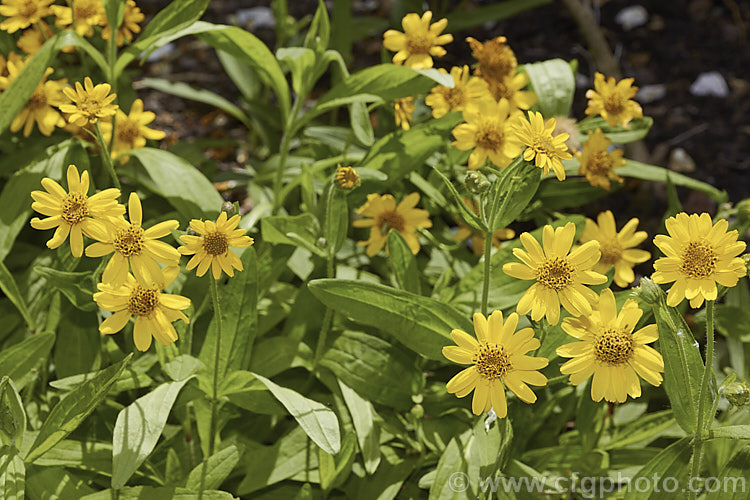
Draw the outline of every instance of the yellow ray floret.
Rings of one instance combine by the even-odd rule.
[[[454,83],[453,88],[441,85],[435,86],[430,93],[425,99],[425,104],[432,108],[432,114],[434,118],[440,118],[450,112],[464,110],[470,103],[479,101],[488,97],[489,91],[486,82],[480,78],[471,76],[470,68],[466,65],[462,67],[454,67],[449,71]],[[439,71],[446,73],[444,69],[440,68]]]
[[[419,193],[411,193],[397,204],[395,198],[389,194],[384,195],[374,194],[369,195],[366,203],[358,209],[357,214],[367,218],[355,220],[352,225],[359,228],[370,227],[370,233],[368,241],[359,241],[358,245],[367,246],[366,254],[371,257],[377,254],[385,245],[389,231],[393,229],[399,232],[406,242],[413,254],[417,254],[421,248],[418,239],[417,230],[431,227],[432,223],[429,218],[429,213],[425,210],[415,208],[420,198]]]
[[[592,400],[624,403],[628,395],[632,398],[640,398],[641,390],[639,376],[653,386],[661,385],[664,366],[662,356],[647,344],[658,340],[658,330],[655,324],[648,325],[633,333],[635,327],[643,312],[633,300],[627,300],[618,314],[614,295],[610,289],[603,289],[598,304],[590,315],[563,319],[562,329],[579,341],[560,346],[556,351],[559,356],[572,358],[561,366],[561,374],[570,375],[570,383],[577,386],[593,375],[591,394]]]
[[[126,209],[117,202],[121,192],[114,188],[107,189],[91,196],[87,195],[90,183],[88,172],[84,171],[80,177],[76,166],[71,164],[67,170],[68,192],[53,179],[45,178],[40,182],[46,191],[32,191],[31,196],[33,200],[32,209],[46,216],[44,219],[32,218],[31,227],[40,230],[56,229],[52,238],[47,242],[47,246],[52,249],[59,247],[70,236],[71,251],[74,257],[81,257],[83,253],[83,234],[91,238],[97,238],[106,233],[106,226],[102,221],[109,217],[121,217]]]
[[[614,78],[610,77],[605,81],[604,75],[597,72],[595,76],[594,85],[595,89],[588,89],[585,96],[589,99],[585,114],[590,115],[601,115],[610,126],[621,126],[625,129],[629,129],[629,122],[634,118],[643,117],[641,105],[630,99],[636,95],[638,87],[632,86],[634,78],[627,78],[616,82]]]
[[[0,29],[13,33],[20,29],[24,29],[37,24],[43,19],[51,14],[51,5],[56,0],[2,0],[2,5],[0,5],[0,15],[7,17],[0,24]]]
[[[116,45],[121,46],[126,42],[131,42],[135,34],[140,33],[141,29],[140,24],[145,18],[145,16],[136,4],[134,0],[127,0],[124,10],[122,22],[116,31]],[[103,28],[101,36],[105,40],[109,40],[111,36],[111,29],[108,23]]]
[[[495,165],[502,168],[507,167],[513,159],[521,153],[521,146],[516,137],[512,125],[514,121],[508,118],[510,110],[508,101],[504,99],[497,102],[490,98],[475,105],[469,105],[463,112],[463,118],[466,123],[462,123],[453,129],[452,133],[456,140],[451,145],[462,151],[472,150],[468,163],[468,168],[474,170],[483,166],[487,158]]]
[[[635,277],[633,270],[634,265],[648,261],[652,255],[647,251],[635,248],[647,238],[648,234],[644,231],[637,231],[639,220],[635,218],[630,219],[621,230],[617,232],[614,216],[611,211],[606,211],[599,214],[596,222],[587,218],[585,227],[580,238],[580,242],[584,243],[588,241],[598,241],[600,245],[601,259],[592,269],[597,272],[604,274],[614,265],[614,282],[619,286],[624,288],[634,281]]]
[[[88,246],[85,252],[88,257],[101,257],[109,254],[113,254],[104,270],[102,278],[103,282],[117,289],[125,282],[130,268],[140,286],[149,287],[154,283],[161,284],[165,283],[165,278],[158,262],[168,266],[178,264],[180,255],[175,248],[159,239],[169,235],[171,230],[177,229],[179,223],[175,220],[163,221],[148,229],[142,228],[142,206],[137,193],[130,193],[128,208],[129,222],[122,217],[108,219],[106,234],[94,237],[99,241]]]
[[[746,248],[746,244],[738,239],[737,230],[728,231],[728,222],[722,218],[714,224],[708,213],[692,214],[681,213],[666,220],[665,225],[669,235],[657,235],[654,239],[654,243],[665,255],[654,263],[655,272],[652,277],[657,284],[674,283],[668,293],[667,304],[674,307],[684,299],[688,299],[692,308],[700,307],[705,300],[715,300],[717,296],[717,284],[727,287],[734,287],[740,278],[746,275],[747,270],[742,258],[738,257]]]
[[[514,126],[518,139],[526,148],[523,154],[523,159],[529,162],[533,160],[535,165],[543,169],[546,176],[551,168],[559,180],[564,180],[566,176],[564,167],[561,160],[569,160],[573,158],[569,152],[566,144],[569,134],[565,133],[553,136],[556,125],[556,118],[551,118],[545,122],[540,112],[528,112],[529,119],[522,117],[516,121]]]
[[[473,365],[456,374],[447,384],[446,390],[460,398],[466,396],[473,391],[472,410],[474,414],[479,415],[492,409],[500,419],[507,416],[506,386],[524,403],[533,403],[538,399],[528,385],[545,386],[548,379],[538,371],[548,365],[548,358],[528,356],[527,352],[540,348],[540,343],[531,328],[526,328],[516,331],[519,318],[516,313],[510,314],[504,323],[501,311],[496,310],[487,318],[480,313],[474,314],[473,319],[476,338],[461,330],[451,330],[451,337],[457,345],[444,347],[442,353],[449,360],[459,364],[469,364]]]
[[[503,267],[504,273],[519,279],[536,281],[521,298],[517,306],[517,312],[522,315],[531,312],[531,317],[535,322],[546,316],[547,321],[552,325],[556,325],[560,320],[560,304],[573,316],[589,315],[592,310],[592,304],[597,301],[597,294],[585,285],[596,285],[606,282],[606,276],[591,270],[600,259],[599,242],[590,241],[571,251],[571,247],[576,233],[575,223],[569,222],[563,227],[554,228],[550,225],[544,226],[542,235],[543,247],[530,233],[522,233],[520,239],[524,249],[516,248],[512,251],[523,263],[506,263]]]
[[[132,150],[146,147],[146,140],[161,140],[166,136],[165,132],[147,127],[157,116],[151,111],[144,111],[142,99],[136,99],[133,103],[127,116],[120,108],[116,110],[115,125],[115,136],[112,145],[111,156],[115,158]],[[112,135],[112,122],[108,120],[103,120],[100,126],[105,142],[109,145]],[[121,162],[128,158],[122,157]]]
[[[594,132],[590,133],[588,139],[583,144],[583,151],[576,151],[576,157],[580,164],[579,173],[585,176],[592,186],[598,186],[603,188],[609,190],[611,186],[610,181],[614,180],[622,183],[622,178],[615,173],[614,169],[625,166],[626,162],[623,158],[623,150],[619,149],[609,150],[611,140],[604,135],[601,129],[597,128]]]
[[[401,64],[416,69],[425,69],[433,67],[433,57],[441,57],[446,54],[446,50],[441,46],[453,41],[453,36],[449,34],[441,34],[448,24],[447,19],[442,19],[430,25],[432,11],[426,11],[421,17],[415,13],[408,14],[402,19],[403,33],[392,29],[385,32],[383,36],[383,45],[386,49],[397,52],[392,58],[394,64]]]
[[[72,0],[71,6],[53,6],[52,9],[56,17],[55,25],[61,28],[67,28],[72,26],[76,33],[80,36],[89,36],[94,35],[94,26],[104,26],[108,23],[105,10],[101,0]]]
[[[84,127],[89,123],[96,123],[98,119],[107,117],[115,114],[118,106],[112,103],[116,98],[117,94],[110,94],[111,86],[107,83],[99,84],[94,86],[91,78],[85,77],[83,86],[78,82],[75,83],[75,89],[69,87],[63,88],[63,93],[72,103],[63,104],[59,106],[62,112],[70,114],[68,121],[80,127]]]
[[[98,291],[93,297],[96,303],[103,309],[114,313],[101,323],[98,330],[103,334],[113,334],[122,330],[134,315],[135,319],[133,337],[136,348],[141,351],[147,351],[154,337],[162,346],[170,345],[178,339],[177,333],[172,323],[179,319],[186,323],[190,321],[182,311],[188,308],[191,302],[188,298],[178,295],[163,293],[163,289],[174,281],[179,273],[179,266],[170,266],[163,269],[164,282],[152,282],[148,287],[138,283],[132,275],[127,272],[125,282],[118,288],[102,282],[97,285]]]
[[[240,216],[236,215],[228,219],[226,211],[221,213],[216,221],[202,221],[195,219],[191,220],[190,225],[193,231],[201,236],[189,235],[184,235],[179,238],[186,244],[178,248],[179,253],[183,255],[193,255],[187,265],[187,271],[197,267],[196,276],[203,276],[210,267],[214,279],[220,279],[223,270],[230,278],[234,276],[234,268],[242,272],[243,268],[241,260],[230,248],[246,248],[254,243],[253,238],[245,235],[246,231],[237,228],[240,221]]]

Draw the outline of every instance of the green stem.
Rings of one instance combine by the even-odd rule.
[[[483,315],[487,316],[490,276],[490,269],[493,231],[488,231],[485,233],[484,256],[484,270],[483,285],[481,309]]]
[[[112,161],[109,148],[107,146],[100,128],[98,121],[94,123],[96,132],[96,137],[102,152],[103,162],[109,173],[116,188],[121,190],[121,185],[120,183]]]
[[[714,300],[706,302],[706,357],[704,370],[701,381],[701,387],[699,397],[696,432],[693,441],[693,450],[692,457],[691,478],[696,477],[700,477],[700,472],[701,456],[704,438],[704,426],[710,425],[710,421],[705,423],[703,421],[704,408],[708,402],[707,400],[710,396],[709,387],[709,380],[713,372],[714,338]],[[690,498],[693,499],[697,498],[697,493],[695,489],[691,489]]]
[[[302,100],[299,95],[295,99],[292,109],[288,118],[280,146],[279,153],[279,160],[276,168],[276,172],[274,180],[274,195],[272,215],[276,215],[281,206],[282,202],[280,194],[282,189],[283,175],[285,169],[291,141],[293,134],[292,130],[294,122],[301,106]]]

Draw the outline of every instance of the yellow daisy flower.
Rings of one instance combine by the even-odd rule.
[[[473,149],[468,162],[468,168],[474,170],[482,167],[488,157],[492,163],[499,167],[507,167],[510,163],[521,151],[521,145],[517,142],[512,126],[512,122],[509,118],[509,102],[503,98],[498,102],[488,98],[477,105],[468,106],[463,112],[463,118],[466,123],[462,123],[453,129],[452,134],[456,139],[451,145],[462,151]]]
[[[585,115],[601,115],[610,126],[621,126],[626,129],[630,128],[628,124],[633,118],[643,117],[641,105],[630,99],[636,95],[638,87],[632,86],[634,79],[630,78],[623,79],[616,83],[614,77],[610,77],[605,81],[604,75],[596,72],[594,84],[595,90],[589,89],[585,95],[589,100]]]
[[[454,87],[450,88],[445,86],[439,85],[433,88],[430,93],[425,99],[425,103],[432,108],[432,114],[434,118],[440,118],[450,112],[455,111],[462,111],[471,102],[480,100],[484,98],[488,95],[488,88],[486,82],[480,78],[472,77],[468,66],[459,67],[456,66],[451,69],[450,74],[454,82]],[[440,67],[439,71],[443,73],[448,73]]]
[[[134,0],[126,0],[122,22],[116,32],[116,46],[122,46],[126,40],[130,43],[133,39],[135,33],[140,33],[141,29],[139,25],[145,18],[145,16],[136,4]],[[104,40],[109,40],[111,35],[111,29],[108,22],[103,29],[101,35]]]
[[[133,270],[134,276],[142,286],[149,286],[153,283],[165,283],[165,278],[162,269],[157,262],[167,265],[178,265],[180,256],[177,250],[168,244],[157,239],[170,235],[170,231],[179,227],[179,222],[175,220],[163,221],[148,229],[142,229],[142,206],[138,195],[134,192],[129,196],[128,211],[130,222],[121,217],[108,219],[106,235],[95,236],[99,241],[88,246],[85,251],[87,257],[101,257],[113,253],[103,273],[102,280],[116,289],[121,287],[127,278],[129,268]]]
[[[24,62],[24,57],[21,55],[14,52],[10,52],[7,57],[7,60],[4,55],[0,54],[0,76],[7,77],[9,74],[8,63],[12,62],[18,67],[23,66]]]
[[[23,136],[29,137],[35,124],[41,133],[46,136],[50,136],[54,131],[56,127],[65,127],[65,121],[57,107],[65,101],[62,90],[67,80],[47,81],[47,77],[55,71],[51,68],[47,68],[41,80],[25,105],[12,121],[10,127],[11,132],[17,132],[23,128]],[[22,71],[25,65],[24,61],[17,64],[10,60],[7,64],[8,77],[0,77],[0,89],[6,90]]]
[[[43,21],[39,21],[36,25],[34,25],[29,29],[24,30],[22,34],[19,38],[16,45],[20,49],[28,55],[33,55],[40,50],[45,41],[53,35],[51,28]],[[44,34],[42,31],[43,28]]]
[[[147,287],[141,286],[130,273],[126,273],[126,279],[121,286],[116,287],[106,283],[99,283],[97,287],[99,291],[93,295],[94,301],[103,309],[113,313],[100,324],[99,331],[103,334],[113,334],[122,330],[127,324],[132,316],[135,316],[133,338],[136,348],[141,351],[148,350],[154,337],[163,347],[169,345],[179,339],[172,323],[179,319],[185,323],[189,323],[187,316],[181,311],[187,309],[191,303],[190,299],[179,295],[163,293],[163,289],[174,281],[179,273],[179,266],[170,266],[163,269],[164,281],[153,282]]]
[[[523,110],[528,110],[536,103],[537,97],[534,92],[521,90],[528,85],[529,79],[527,73],[516,73],[515,75],[507,76],[499,80],[489,77],[483,77],[485,82],[487,82],[490,92],[495,100],[499,100],[503,98],[508,100],[512,110],[518,109]]]
[[[484,234],[477,232],[465,225],[462,221],[457,220],[459,228],[452,239],[454,241],[463,241],[471,237],[472,239],[472,250],[475,255],[479,256],[483,254],[485,241]],[[515,237],[515,231],[508,228],[499,228],[493,234],[492,243],[495,248],[501,249],[502,241],[509,240]],[[475,214],[479,214],[478,208],[473,199],[463,197],[464,202]]]
[[[728,231],[728,221],[721,219],[713,225],[710,215],[706,213],[689,215],[683,212],[667,219],[665,223],[669,236],[657,235],[654,239],[654,243],[665,255],[654,263],[655,271],[651,279],[660,284],[674,282],[667,296],[667,304],[674,307],[684,299],[688,299],[692,308],[700,307],[705,300],[715,300],[717,296],[717,283],[726,287],[733,287],[747,272],[743,259],[738,256],[746,249],[746,244],[738,239],[737,230]]]
[[[442,352],[447,359],[456,363],[474,365],[460,372],[448,382],[446,388],[448,392],[460,398],[467,396],[473,389],[472,410],[476,416],[493,409],[499,418],[507,417],[507,406],[505,387],[511,390],[518,398],[526,403],[534,403],[537,397],[527,385],[544,386],[548,380],[539,370],[547,366],[549,362],[547,358],[530,356],[525,353],[540,348],[540,341],[534,337],[532,328],[524,328],[516,332],[519,318],[516,313],[510,314],[504,324],[502,312],[496,309],[487,319],[480,313],[474,314],[473,320],[476,339],[462,330],[455,329],[451,331],[451,336],[457,345],[443,347]]]
[[[367,246],[366,253],[369,257],[376,255],[385,245],[389,231],[393,229],[399,232],[415,255],[420,251],[420,245],[418,239],[417,230],[432,227],[432,223],[429,218],[429,213],[425,210],[415,208],[421,197],[417,192],[407,195],[397,206],[395,198],[391,195],[370,194],[365,204],[357,210],[357,214],[368,218],[353,221],[352,226],[359,228],[370,227],[370,235],[368,241],[359,241],[358,245]]]
[[[410,123],[413,117],[413,114],[416,108],[413,97],[405,97],[407,98],[398,99],[394,101],[395,124],[399,126],[404,130],[410,130]]]
[[[570,152],[579,150],[581,146],[580,137],[580,132],[577,126],[577,121],[573,118],[560,115],[555,117],[556,121],[556,126],[553,135],[558,135],[562,133],[568,133],[569,137],[566,143]]]
[[[0,5],[0,15],[7,17],[0,24],[0,29],[13,33],[20,29],[24,29],[39,22],[44,18],[50,15],[51,11],[50,6],[56,0],[2,0],[2,5]]]
[[[648,325],[632,333],[643,312],[635,301],[628,299],[618,314],[614,295],[609,288],[602,290],[597,306],[590,315],[564,319],[562,325],[563,331],[580,340],[557,347],[557,354],[562,357],[572,358],[560,367],[561,374],[570,375],[569,382],[576,386],[593,375],[591,390],[591,400],[624,403],[629,395],[633,398],[641,397],[639,376],[653,386],[659,386],[663,379],[664,365],[662,356],[647,344],[658,340],[658,330],[655,324]]]
[[[449,34],[440,35],[447,25],[447,19],[442,19],[431,25],[432,11],[426,11],[421,17],[415,13],[407,14],[402,20],[404,33],[394,30],[387,30],[383,36],[383,45],[386,49],[396,52],[392,60],[394,64],[401,64],[416,69],[425,69],[433,67],[433,57],[441,57],[446,54],[446,50],[441,46],[453,41],[453,36]]]
[[[360,178],[358,174],[355,169],[350,166],[343,167],[339,166],[336,171],[335,176],[335,180],[338,186],[342,189],[348,190],[353,188],[360,183]]]
[[[95,123],[100,118],[104,118],[115,114],[118,106],[110,103],[116,99],[117,94],[109,94],[111,87],[108,83],[93,85],[91,78],[85,77],[83,86],[78,82],[75,83],[75,90],[69,87],[63,88],[63,93],[72,103],[61,104],[59,107],[62,112],[70,114],[68,121],[83,128],[87,123]]]
[[[625,166],[626,162],[623,158],[623,150],[619,149],[608,151],[611,141],[602,132],[598,127],[594,132],[590,133],[588,139],[583,144],[583,151],[577,151],[575,155],[580,164],[579,173],[585,176],[592,186],[598,186],[608,190],[611,188],[610,180],[621,182],[623,179],[614,172],[614,168],[619,168]]]
[[[513,51],[507,44],[507,37],[500,36],[483,43],[471,37],[466,38],[474,57],[477,61],[476,74],[486,79],[490,79],[501,83],[505,78],[514,75],[517,69],[517,60]]]
[[[525,250],[514,248],[512,253],[524,263],[505,263],[502,270],[508,275],[519,279],[537,281],[524,293],[517,306],[517,312],[522,315],[531,312],[531,318],[536,322],[545,316],[550,325],[557,325],[560,317],[560,304],[573,316],[589,315],[592,311],[592,304],[597,301],[597,294],[585,285],[597,285],[607,282],[607,277],[590,269],[600,260],[599,242],[589,241],[571,251],[572,245],[576,230],[574,223],[568,222],[565,226],[554,229],[550,224],[543,227],[543,248],[530,233],[521,233],[520,240]]]
[[[613,265],[615,270],[614,281],[618,286],[625,288],[635,280],[633,269],[634,265],[648,261],[652,255],[647,251],[635,248],[647,238],[648,234],[644,231],[636,231],[639,222],[637,218],[630,219],[618,234],[613,213],[609,210],[598,214],[597,220],[598,224],[592,220],[587,218],[585,227],[579,241],[583,243],[594,240],[599,242],[601,255],[599,262],[593,267],[593,271],[605,274]]]
[[[119,108],[116,112],[114,141],[112,145],[111,156],[115,158],[134,149],[145,147],[147,140],[161,140],[166,136],[165,132],[146,127],[157,117],[152,111],[144,111],[142,99],[136,99],[131,106],[128,116]],[[112,132],[112,122],[103,120],[100,125],[102,133],[106,143],[110,143]],[[122,157],[120,161],[124,163],[128,157]]]
[[[83,234],[91,238],[99,237],[106,233],[106,225],[94,218],[115,217],[123,216],[125,208],[117,202],[121,192],[114,188],[107,189],[88,197],[89,177],[87,170],[80,177],[76,166],[71,164],[67,170],[68,192],[55,181],[49,178],[42,179],[41,183],[45,191],[35,190],[30,193],[33,200],[32,209],[47,217],[43,219],[35,217],[30,222],[32,227],[39,230],[46,230],[57,228],[52,238],[46,244],[51,249],[59,248],[69,235],[72,255],[78,258],[83,255]]]
[[[107,21],[106,12],[101,0],[72,0],[72,7],[52,5],[52,11],[57,18],[55,23],[58,28],[66,28],[72,26],[76,33],[80,36],[89,36],[93,35],[95,26],[107,26]]]
[[[515,128],[518,138],[526,148],[523,155],[524,160],[529,161],[534,160],[535,165],[543,169],[547,176],[551,167],[554,171],[558,180],[564,180],[566,176],[561,160],[573,159],[565,143],[570,134],[562,133],[556,136],[552,135],[556,125],[556,120],[551,118],[545,122],[540,112],[528,112],[529,120],[524,117],[516,121]]]
[[[198,234],[204,236],[184,235],[179,238],[186,244],[178,248],[179,253],[183,255],[194,255],[188,263],[186,269],[191,270],[197,266],[196,276],[203,276],[210,267],[214,278],[219,280],[223,271],[230,277],[234,276],[233,268],[242,271],[243,265],[239,258],[230,248],[244,248],[254,244],[254,239],[245,235],[246,231],[237,228],[241,218],[238,214],[227,220],[227,213],[222,211],[216,222],[210,221],[191,220],[190,227]]]

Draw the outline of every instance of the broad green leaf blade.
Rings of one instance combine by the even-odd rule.
[[[434,170],[443,182],[446,187],[453,198],[455,204],[458,208],[463,220],[466,224],[479,231],[485,234],[488,230],[484,223],[478,215],[466,205],[462,197],[456,189],[453,183],[441,172],[436,169]]]
[[[27,223],[28,216],[32,213],[30,191],[35,190],[42,190],[41,180],[46,177],[59,181],[63,173],[62,165],[67,165],[66,158],[71,149],[72,141],[65,141],[61,144],[48,147],[41,155],[36,155],[33,161],[13,174],[0,193],[0,204],[3,208],[3,215],[0,219],[0,232],[3,236],[0,240],[0,260],[4,260],[10,251],[17,236]],[[54,231],[48,231],[50,239]],[[63,247],[67,247],[67,242]]]
[[[341,445],[339,422],[334,412],[330,409],[318,402],[307,398],[292,390],[280,386],[260,375],[254,374],[257,379],[264,383],[273,394],[285,407],[300,425],[300,426],[310,438],[314,442],[322,449],[331,455],[339,453]]]
[[[720,484],[722,487],[714,489],[706,494],[705,500],[745,500],[748,496],[746,481],[748,477],[750,469],[750,446],[745,446],[738,451],[725,466],[718,477],[714,478],[717,482],[713,484]]]
[[[23,461],[14,447],[8,446],[4,446],[0,448],[0,497],[4,500],[23,500],[25,488],[25,466]]]
[[[181,381],[164,383],[151,392],[137,399],[118,414],[113,433],[113,470],[111,482],[112,489],[122,488],[133,474],[153,450],[160,436],[173,405],[181,389],[191,378],[187,378]]]
[[[168,34],[189,26],[199,19],[209,4],[211,0],[173,0],[168,6],[157,13],[133,43],[124,51],[120,55],[115,64],[115,75],[119,76],[128,64],[143,52]]]
[[[718,189],[711,185],[676,172],[670,171],[662,167],[642,163],[631,160],[626,160],[626,165],[616,170],[617,174],[622,176],[657,182],[666,182],[668,174],[670,181],[675,185],[697,190],[704,193],[719,203],[724,203],[728,201],[728,196],[726,192]]]
[[[569,63],[561,59],[552,59],[546,61],[522,65],[521,70],[528,74],[531,88],[536,94],[538,99],[536,105],[546,120],[555,116],[569,116],[572,104],[575,88],[575,80],[573,72]]]
[[[206,467],[206,473],[204,485],[205,489],[215,489],[220,487],[221,485],[231,473],[239,462],[240,458],[240,452],[236,446],[231,445],[209,457],[205,462],[198,465],[191,471],[185,484],[186,488],[196,490],[201,487],[201,477],[203,473],[203,468]]]
[[[724,438],[735,439],[750,439],[750,425],[729,425],[731,426],[717,427],[709,431],[709,439]]]
[[[468,466],[465,456],[465,445],[460,441],[460,437],[456,436],[449,442],[438,461],[435,479],[429,491],[429,500],[468,499],[474,497],[471,491],[471,482],[468,472]]]
[[[237,370],[243,370],[249,367],[252,348],[257,332],[258,315],[257,311],[258,289],[258,276],[256,252],[252,246],[244,250],[240,259],[244,267],[244,271],[235,271],[235,276],[219,289],[222,315],[221,350],[219,357],[219,381],[223,380],[226,375]],[[205,341],[201,350],[199,358],[207,366],[213,367],[217,332],[216,318],[214,317],[209,325]]]
[[[24,298],[21,293],[13,276],[2,261],[0,261],[0,289],[8,298],[18,310],[21,314],[25,321],[29,330],[33,331],[36,329],[34,321],[29,312]]]
[[[629,128],[627,129],[620,127],[614,127],[610,125],[601,116],[593,116],[585,119],[578,124],[579,129],[582,133],[586,134],[599,128],[615,144],[624,144],[636,141],[646,137],[653,123],[653,119],[650,117],[635,118],[628,123]]]
[[[544,210],[549,211],[554,211],[567,209],[573,207],[584,207],[596,200],[604,197],[612,192],[597,186],[592,186],[586,179],[578,177],[568,177],[564,182],[560,182],[555,178],[547,179],[541,183],[534,199],[534,203],[540,203]],[[611,185],[612,191],[617,189],[618,184],[614,182]]]
[[[63,30],[56,35],[59,39],[57,45],[57,51],[68,46],[74,46],[83,50],[100,68],[104,75],[108,74],[109,70],[108,64],[101,52],[85,39],[72,30]]]
[[[318,53],[322,53],[328,48],[331,32],[330,22],[326,5],[322,0],[318,0],[318,6],[305,38],[304,47],[312,49]]]
[[[675,418],[682,429],[691,434],[696,431],[697,414],[704,364],[697,343],[683,317],[675,308],[667,306],[662,295],[653,307],[655,318],[659,333],[658,349],[664,359],[664,387],[671,404]],[[713,421],[712,404],[708,404],[704,410],[703,421],[708,428]],[[709,402],[712,403],[715,397],[715,384],[709,384],[710,393]]]
[[[276,50],[276,59],[284,63],[291,73],[292,77],[292,88],[297,95],[306,96],[309,90],[309,86],[315,83],[313,75],[316,61],[316,55],[314,51],[308,48],[298,47],[287,47]]]
[[[662,432],[675,424],[675,419],[672,410],[666,410],[658,412],[649,413],[623,426],[617,428],[613,436],[607,439],[602,448],[607,450],[621,448],[638,444],[658,438]]]
[[[494,183],[489,194],[490,202],[489,214],[490,228],[493,231],[507,226],[518,218],[534,196],[539,186],[541,179],[541,169],[518,158],[517,164],[509,166],[504,172],[503,176]]]
[[[111,475],[112,465],[112,448],[111,443],[105,443],[94,441],[63,440],[41,457],[35,461],[34,465],[41,467],[62,467],[79,470],[92,471],[105,475]],[[24,441],[30,445],[21,450],[22,457],[38,434],[34,432],[27,432]]]
[[[381,460],[379,445],[380,428],[374,423],[375,411],[371,403],[362,397],[339,378],[338,383],[343,397],[352,419],[353,424],[357,435],[357,439],[365,468],[368,474],[374,474]]]
[[[40,429],[36,438],[25,458],[25,462],[32,463],[62,440],[82,423],[91,412],[103,401],[110,389],[132,358],[132,353],[122,360],[99,372],[96,377],[85,382],[69,393],[67,397],[58,403],[52,410]]]
[[[193,490],[186,488],[170,486],[163,486],[159,487],[149,486],[124,487],[116,492],[114,489],[108,489],[89,495],[80,498],[80,500],[110,500],[117,495],[118,500],[198,500],[200,495]],[[213,490],[205,490],[202,495],[202,500],[234,500],[235,498],[231,493]]]
[[[199,170],[182,158],[167,151],[148,147],[134,150],[128,154],[137,158],[149,174],[151,180],[148,184],[149,189],[165,198],[186,218],[197,218],[214,215],[221,208],[223,200],[211,183]],[[179,182],[174,181],[179,178]]]
[[[60,467],[36,467],[29,471],[27,482],[27,494],[29,498],[40,499],[60,500],[65,499],[79,499],[87,495],[93,494],[96,490],[89,486],[89,481],[75,475]]]
[[[13,380],[17,389],[21,391],[34,375],[34,369],[38,364],[46,359],[55,341],[55,333],[47,332],[30,336],[21,342],[4,349],[0,353],[0,373],[6,375]]]
[[[387,239],[387,246],[389,255],[389,259],[396,281],[401,289],[418,295],[421,294],[421,288],[419,276],[419,272],[415,256],[404,239],[398,231],[390,230]]]
[[[335,256],[345,243],[350,221],[349,211],[346,194],[333,183],[330,183],[326,188],[330,192],[324,192],[323,199],[328,199],[329,196],[333,198],[328,202],[331,204],[326,204],[324,216],[325,224],[325,235],[328,254],[331,257]]]
[[[675,442],[663,450],[641,468],[637,475],[631,478],[630,484],[637,485],[640,478],[647,478],[646,483],[652,486],[645,491],[640,488],[628,488],[624,500],[660,500],[664,498],[664,492],[655,488],[654,477],[664,478],[668,477],[676,479],[679,485],[688,485],[689,471],[689,466],[691,451],[690,438],[686,437]]]
[[[419,385],[422,375],[414,366],[413,356],[401,346],[391,344],[380,338],[360,332],[344,331],[335,341],[322,358],[320,364],[333,372],[340,380],[344,380],[353,389],[369,401],[401,410],[406,411],[413,406],[411,387]]]
[[[35,269],[40,275],[46,278],[49,286],[58,290],[78,309],[89,311],[93,311],[98,309],[95,302],[92,300],[91,285],[92,272],[68,272],[44,266],[39,266]]]
[[[375,138],[369,113],[366,104],[362,102],[355,102],[350,107],[350,121],[354,135],[364,146],[371,146],[375,142]]]
[[[310,282],[308,286],[313,295],[327,306],[357,322],[378,328],[414,351],[430,359],[443,360],[442,347],[453,344],[449,332],[456,328],[472,332],[471,322],[465,317],[450,306],[439,301],[382,285],[358,281],[330,279],[318,279]]]
[[[0,381],[0,446],[15,446],[15,448],[20,450],[22,445],[24,433],[26,429],[26,415],[22,401],[12,380],[5,375]]]
[[[312,213],[305,213],[293,216],[272,216],[261,218],[261,231],[264,241],[274,244],[283,244],[292,245],[305,248],[325,258],[325,254],[322,248],[317,246],[318,240],[320,233],[320,225],[317,218]]]

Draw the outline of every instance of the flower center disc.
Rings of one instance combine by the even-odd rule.
[[[79,223],[85,219],[88,215],[87,198],[85,195],[75,192],[74,192],[67,195],[63,200],[61,217],[66,222],[71,225]]]
[[[45,107],[47,104],[47,98],[43,88],[37,88],[33,93],[29,100],[29,106],[33,109],[39,109]]]
[[[404,221],[403,217],[399,214],[395,212],[387,212],[380,215],[380,223],[377,225],[382,228],[381,233],[386,234],[390,228],[400,232],[404,231]]]
[[[587,169],[597,175],[605,175],[609,173],[612,169],[612,161],[609,155],[606,151],[599,151],[592,156],[587,165]]]
[[[465,101],[464,90],[462,87],[455,87],[444,91],[444,97],[451,109],[464,105]]]
[[[619,365],[627,362],[632,357],[634,350],[634,344],[632,336],[620,330],[612,329],[608,329],[601,333],[596,339],[594,345],[594,354],[598,361],[613,366]]]
[[[557,257],[553,259],[545,261],[543,265],[539,267],[537,274],[537,281],[548,288],[558,291],[563,289],[569,285],[572,281],[572,275],[573,269],[565,259]]]
[[[505,136],[493,126],[486,126],[481,128],[480,129],[476,140],[477,146],[490,150],[499,150]]]
[[[228,240],[226,236],[219,232],[213,232],[205,235],[203,244],[205,252],[211,255],[222,255],[226,253],[228,249]]]
[[[126,257],[133,255],[140,255],[143,249],[143,229],[139,227],[134,227],[132,226],[127,229],[118,231],[115,237],[113,244],[116,251]]]
[[[432,47],[432,39],[427,32],[422,34],[409,34],[407,41],[407,47],[410,53],[415,54],[419,54],[428,53],[430,48]]]
[[[142,316],[147,316],[153,312],[159,303],[159,291],[155,289],[145,289],[138,285],[132,291],[128,301],[128,309],[131,314]]]
[[[117,137],[120,141],[131,146],[140,135],[138,124],[130,120],[123,120],[121,125],[119,122],[117,125]]]
[[[616,240],[612,240],[605,243],[601,244],[600,249],[601,254],[600,263],[608,265],[613,265],[622,257],[623,250],[620,244]]]
[[[36,3],[32,1],[33,2],[27,2],[22,6],[18,8],[20,16],[27,18],[31,18],[37,11],[37,7]]]
[[[604,108],[607,112],[611,114],[616,115],[624,111],[624,104],[622,100],[618,94],[614,94],[609,96],[605,99],[603,104]]]
[[[509,356],[504,352],[503,347],[493,344],[481,344],[477,352],[474,356],[473,360],[476,365],[476,369],[483,378],[490,380],[495,380],[503,377],[511,370],[511,364],[509,360]]]
[[[713,249],[709,244],[702,242],[697,242],[693,241],[688,244],[683,254],[681,268],[682,272],[690,277],[699,279],[708,277],[714,272],[717,259],[717,255]]]

